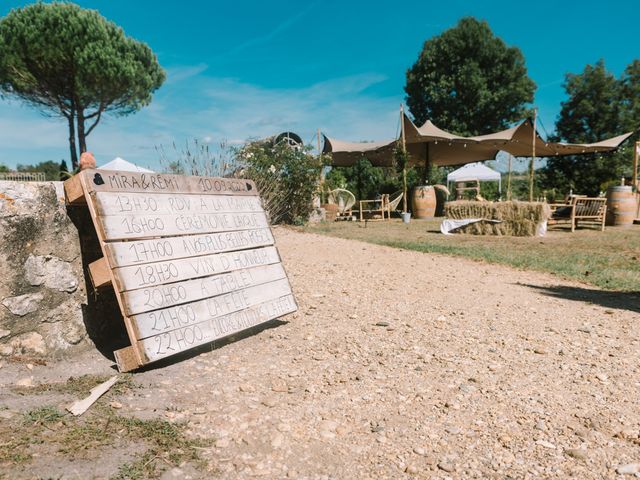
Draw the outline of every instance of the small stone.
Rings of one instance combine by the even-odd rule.
[[[606,374],[602,373],[598,373],[597,375],[596,373],[596,378],[601,381],[604,382],[605,382],[608,380],[608,376]]]
[[[284,440],[284,436],[280,433],[276,433],[272,438],[271,443],[272,448],[276,449],[280,448],[283,444]]]
[[[216,439],[215,446],[216,448],[220,448],[223,449],[228,447],[230,443],[230,440],[227,438],[221,438],[217,440]]]
[[[462,392],[467,393],[472,393],[477,389],[474,386],[466,384],[462,384],[459,388]]]
[[[34,293],[30,293],[13,297],[8,297],[3,300],[2,303],[13,315],[23,316],[38,310],[40,302],[44,299],[44,295],[39,292]]]
[[[271,389],[275,392],[288,392],[288,386],[286,382],[282,380],[278,379],[272,383]]]
[[[546,425],[544,421],[542,420],[541,420],[537,422],[534,428],[541,431],[545,431],[546,429]]]
[[[25,377],[16,381],[16,386],[23,387],[29,387],[33,386],[33,377]]]
[[[583,449],[578,448],[574,449],[565,449],[564,452],[567,455],[578,460],[586,461],[587,459],[587,453],[586,449]]]
[[[415,454],[423,456],[426,455],[426,450],[422,447],[414,447],[413,451]]]
[[[115,409],[121,409],[123,406],[123,404],[119,402],[115,401],[111,401],[113,402],[110,402],[110,406]]]
[[[437,466],[439,469],[444,471],[448,473],[452,473],[455,472],[455,466],[452,464],[448,462],[444,461],[437,463]]]
[[[261,403],[265,406],[271,408],[275,407],[278,403],[275,399],[271,398],[264,398]]]
[[[12,333],[8,330],[0,329],[0,339],[4,338],[10,335]]]
[[[319,433],[320,437],[326,440],[334,439],[336,436],[337,435],[333,432],[326,430],[321,430]]]
[[[536,444],[549,449],[556,449],[556,446],[553,444],[547,441],[543,440],[538,440],[535,442]]]
[[[249,393],[255,392],[255,387],[251,384],[243,384],[238,387],[240,392]]]
[[[618,474],[635,474],[640,473],[640,463],[632,463],[628,464],[619,466],[615,469]]]
[[[390,325],[389,322],[384,321],[380,321],[376,323],[375,326],[386,327],[388,327]]]
[[[321,422],[319,426],[319,430],[324,431],[335,432],[338,426],[339,425],[335,422],[330,420],[325,420]]]
[[[12,418],[15,416],[15,412],[13,412],[10,410],[0,410],[0,419],[5,419],[7,420]]]
[[[537,354],[543,355],[548,353],[547,350],[541,347],[537,347],[532,351]]]
[[[591,333],[591,329],[587,326],[582,326],[577,329],[577,331],[588,334]]]
[[[410,464],[405,468],[405,472],[409,474],[416,474],[418,473],[418,469],[415,465],[411,464]]]
[[[460,428],[459,428],[455,426],[449,426],[445,428],[445,431],[450,434],[455,435],[459,434],[461,432]]]

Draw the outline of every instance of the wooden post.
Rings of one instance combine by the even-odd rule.
[[[536,155],[536,135],[537,113],[537,108],[534,108],[533,126],[532,141],[532,157],[530,163],[529,174],[529,201],[531,202],[533,201],[534,187],[534,166]]]
[[[632,185],[635,190],[637,206],[636,209],[636,219],[640,218],[640,189],[638,183],[638,167],[640,151],[640,141],[636,141],[634,145],[633,167],[632,178]]]
[[[639,159],[640,141],[636,141],[634,147],[633,165],[632,176],[632,184],[637,193],[638,191],[638,163]]]
[[[403,213],[407,213],[407,182],[406,165],[408,160],[406,150],[406,141],[404,123],[404,109],[402,103],[400,106],[401,136],[402,136],[402,149],[404,158],[403,173]]]
[[[512,164],[512,158],[513,158],[511,154],[509,154],[508,168],[507,189],[507,201],[511,201],[512,197],[511,186]]]
[[[320,173],[320,180],[319,184],[320,190],[320,203],[323,204],[325,203],[324,192],[324,183],[325,179],[324,170],[324,166],[322,166]],[[317,129],[317,135],[318,157],[322,161],[321,138],[321,134],[320,129]]]

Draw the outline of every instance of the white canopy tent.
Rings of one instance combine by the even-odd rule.
[[[499,190],[501,193],[501,174],[479,162],[477,163],[469,163],[447,175],[447,187],[451,183],[476,180],[481,181],[498,181],[499,185]]]
[[[104,170],[123,171],[133,172],[148,173],[156,173],[151,170],[138,166],[119,157],[117,157],[111,161],[96,168]]]

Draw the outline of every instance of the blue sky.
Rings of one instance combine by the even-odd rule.
[[[566,72],[580,73],[585,65],[604,58],[609,69],[617,75],[640,53],[637,1],[545,1],[534,2],[450,0],[446,2],[420,1],[389,2],[375,1],[249,1],[219,2],[186,0],[167,2],[144,0],[77,1],[84,7],[98,9],[104,16],[122,26],[127,34],[150,45],[169,75],[150,106],[129,118],[105,118],[87,140],[99,164],[118,156],[152,168],[160,168],[155,147],[194,138],[214,144],[223,139],[235,143],[288,130],[298,132],[306,142],[313,141],[318,128],[329,135],[354,141],[393,138],[397,133],[399,104],[404,100],[405,71],[415,62],[424,41],[455,25],[460,17],[471,15],[488,21],[495,34],[524,52],[529,74],[538,86],[535,102],[543,124],[550,133],[564,97],[562,83]],[[20,103],[0,100],[0,163],[10,165],[68,158],[66,123],[46,117]],[[31,2],[1,0],[0,15]]]

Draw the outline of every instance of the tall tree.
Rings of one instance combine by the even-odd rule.
[[[629,64],[622,75],[621,79],[622,113],[621,121],[625,130],[636,130],[640,129],[640,60],[636,59]]]
[[[63,117],[68,122],[70,156],[73,170],[77,167],[79,154],[87,150],[86,138],[97,126],[103,114],[128,115],[149,104],[153,93],[164,82],[165,74],[152,51],[147,45],[126,36],[122,29],[100,15],[97,11],[83,9],[74,3],[37,3],[13,10],[0,21],[0,93],[19,98],[48,115]]]
[[[634,61],[619,80],[607,70],[604,61],[600,60],[594,65],[587,65],[581,73],[577,74],[570,73],[566,75],[564,87],[568,97],[561,105],[561,109],[556,125],[557,140],[575,143],[593,143],[638,128],[639,117],[632,114],[640,108],[640,88],[633,84],[634,74],[636,82],[639,72],[640,62]],[[605,190],[610,183],[619,183],[621,176],[631,175],[631,157],[627,148],[611,154],[599,154],[550,158],[542,171],[544,187],[556,189],[564,193],[571,189],[580,194],[595,195]]]
[[[533,101],[535,83],[528,77],[523,55],[517,47],[509,47],[499,38],[494,35],[486,21],[480,21],[472,17],[461,18],[457,26],[425,42],[421,53],[415,64],[407,71],[405,91],[407,104],[416,121],[420,124],[429,119],[439,126],[462,135],[474,135],[487,133],[508,127],[510,123],[522,119],[527,113],[527,105]]]

